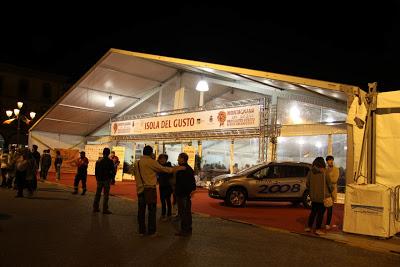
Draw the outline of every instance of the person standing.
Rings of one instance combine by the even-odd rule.
[[[194,176],[194,172],[190,165],[188,165],[188,155],[185,153],[180,153],[178,157],[178,164],[185,167],[185,170],[181,170],[176,173],[176,194],[178,205],[178,214],[180,215],[181,223],[181,228],[179,232],[174,235],[181,236],[187,236],[192,234],[192,221],[191,202],[191,198],[192,192],[196,190],[196,184]]]
[[[59,150],[57,150],[56,153],[55,161],[54,162],[56,174],[56,180],[59,181],[61,176],[61,171],[62,159],[61,154]]]
[[[108,203],[110,188],[110,183],[115,175],[115,169],[113,161],[109,158],[110,152],[110,148],[103,148],[103,158],[99,159],[96,163],[95,168],[95,173],[97,184],[96,194],[94,199],[93,208],[93,212],[100,212],[99,206],[101,195],[102,190],[103,192],[103,214],[111,214],[113,213],[109,210]]]
[[[16,198],[23,197],[23,190],[25,186],[26,182],[26,175],[28,167],[28,160],[27,153],[21,149],[17,149],[16,172],[17,196],[16,194]]]
[[[339,177],[339,168],[337,168],[334,164],[334,157],[331,155],[326,156],[327,170],[326,172],[332,184],[332,195],[333,202],[334,204],[337,200],[337,184]],[[328,231],[331,227],[331,223],[333,211],[333,206],[327,208],[327,218],[325,227]],[[332,225],[332,227],[336,227],[336,225]]]
[[[8,188],[12,188],[17,189],[16,178],[15,180],[16,174],[16,162],[19,156],[16,152],[15,148],[13,148],[10,150],[9,157],[9,162],[7,170],[8,177],[7,184]],[[34,189],[36,188],[34,185]]]
[[[325,161],[322,157],[318,157],[312,162],[312,167],[308,174],[307,179],[307,187],[310,193],[310,197],[312,202],[311,207],[311,211],[308,220],[308,225],[305,229],[306,232],[310,232],[316,217],[316,229],[315,233],[318,235],[326,234],[321,229],[321,227],[325,210],[324,199],[330,196],[331,184],[329,177],[326,174],[326,166]]]
[[[40,162],[40,177],[42,181],[48,180],[47,179],[48,171],[51,166],[52,159],[50,153],[50,149],[46,150],[44,150]]]
[[[28,190],[29,196],[33,196],[32,195],[35,189],[34,188],[34,184],[35,176],[37,172],[38,167],[34,158],[31,151],[27,149],[23,150],[25,151],[24,157],[27,159],[27,163],[26,176],[25,175],[26,180],[25,183]]]
[[[113,161],[114,169],[115,167],[114,177],[112,177],[111,184],[114,185],[115,183],[115,175],[117,174],[118,168],[118,167],[120,163],[118,156],[116,156],[114,151],[112,151],[110,155],[110,159]]]
[[[5,149],[2,154],[1,159],[1,170],[2,180],[1,187],[6,187],[7,185],[7,177],[8,167],[10,159],[10,156],[7,149]]]
[[[137,217],[139,226],[139,234],[143,236],[146,234],[146,225],[145,220],[146,206],[148,210],[148,228],[147,234],[151,236],[156,236],[156,210],[157,194],[156,190],[157,178],[157,173],[172,173],[179,170],[183,170],[185,168],[180,166],[174,167],[165,167],[160,165],[157,161],[152,158],[153,148],[147,145],[143,149],[143,156],[135,163],[134,170],[136,181],[136,188],[138,196],[138,213]]]
[[[87,191],[86,186],[87,174],[87,170],[89,162],[87,156],[86,158],[85,153],[86,152],[82,151],[80,152],[80,156],[76,161],[77,169],[77,173],[74,180],[74,190],[71,194],[77,194],[78,192],[78,188],[80,180],[82,184],[82,191],[81,195],[85,195],[86,191]]]
[[[33,145],[32,148],[32,155],[36,163],[37,169],[38,170],[40,166],[40,162],[41,156],[39,152],[38,151],[38,147],[37,145]],[[33,187],[36,191],[37,185],[37,172],[39,171],[36,171],[33,182]]]
[[[157,175],[158,181],[161,206],[162,206],[161,220],[167,220],[171,218],[172,213],[171,196],[172,192],[172,188],[171,184],[172,174],[168,173],[160,173]],[[169,162],[168,161],[168,155],[166,154],[160,154],[158,158],[158,162],[163,166],[168,167],[172,167],[171,163]]]

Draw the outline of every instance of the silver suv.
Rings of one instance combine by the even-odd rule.
[[[280,201],[289,201],[295,204],[302,203],[304,207],[309,208],[311,203],[308,191],[306,185],[307,175],[311,168],[311,164],[298,162],[272,162],[268,163],[262,163],[241,171],[236,174],[228,174],[215,177],[209,187],[208,193],[210,197],[218,199],[223,199],[227,205],[239,207],[244,206],[247,200]]]

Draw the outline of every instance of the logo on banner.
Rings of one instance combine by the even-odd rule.
[[[114,135],[118,130],[118,123],[114,123],[113,126]]]
[[[365,213],[372,214],[382,214],[384,210],[384,207],[375,206],[361,205],[351,204],[351,208],[353,212]]]
[[[225,111],[220,111],[218,114],[217,118],[220,124],[220,126],[223,126],[225,121],[226,121],[226,116],[227,116]]]

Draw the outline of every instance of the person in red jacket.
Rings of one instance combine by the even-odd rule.
[[[77,173],[74,180],[74,190],[72,194],[76,194],[78,193],[78,189],[79,181],[83,182],[82,183],[82,191],[81,195],[85,195],[87,189],[86,188],[87,173],[88,163],[89,163],[88,159],[85,155],[85,153],[86,152],[82,151],[80,153],[80,158],[78,158],[76,162],[77,168]]]

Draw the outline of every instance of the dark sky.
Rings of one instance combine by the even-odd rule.
[[[52,5],[40,6],[36,4],[32,6],[2,8],[0,19],[1,38],[0,43],[0,62],[4,62],[62,74],[78,79],[111,47],[146,53],[204,61],[337,82],[358,85],[366,90],[368,82],[377,81],[379,91],[400,90],[399,66],[400,58],[400,18],[399,5],[389,1],[380,1],[376,4],[368,4],[363,1],[359,4],[336,1],[322,1],[317,5],[308,1],[295,1],[297,4],[281,1],[277,4],[271,4],[267,0],[261,5],[242,1],[240,5],[233,2],[223,5],[193,4],[174,5],[169,3],[163,4],[154,1],[139,5],[129,5],[111,2],[90,6],[56,3]]]

